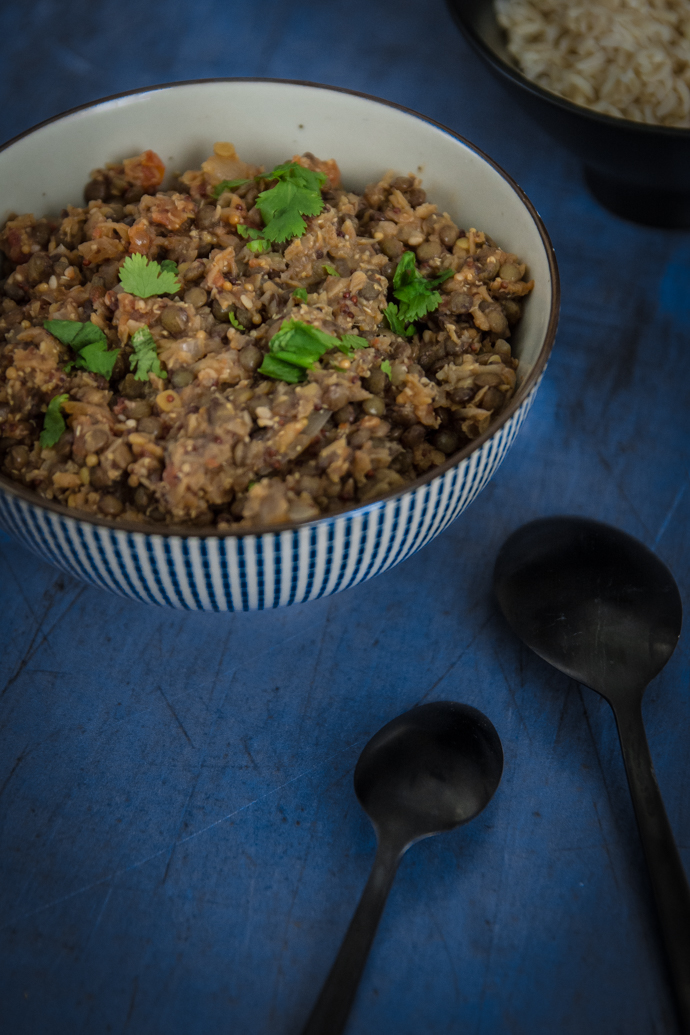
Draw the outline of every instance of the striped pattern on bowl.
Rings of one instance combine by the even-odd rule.
[[[99,525],[28,503],[2,486],[0,490],[0,526],[34,552],[79,579],[138,601],[187,610],[212,611],[244,611],[268,609],[311,600],[346,589],[389,569],[427,544],[470,504],[500,465],[531,407],[539,381],[516,411],[480,448],[430,482],[387,499],[290,530],[246,536],[189,536],[149,534]]]

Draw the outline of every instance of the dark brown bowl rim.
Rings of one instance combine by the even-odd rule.
[[[172,89],[183,86],[230,82],[271,83],[304,86],[356,96],[399,110],[433,126],[466,146],[496,170],[515,192],[533,219],[546,250],[552,287],[549,318],[543,344],[534,365],[506,409],[489,429],[443,463],[413,481],[370,502],[305,522],[291,522],[235,531],[231,529],[221,531],[215,526],[194,527],[167,525],[160,526],[142,522],[114,522],[42,497],[0,473],[0,488],[32,505],[70,519],[119,531],[155,536],[202,539],[246,538],[308,528],[330,523],[342,517],[353,517],[378,508],[392,499],[399,498],[427,484],[456,466],[491,439],[526,401],[544,371],[554,343],[558,322],[560,303],[560,280],[553,246],[542,220],[533,204],[519,185],[493,160],[480,149],[444,125],[405,106],[360,91],[307,81],[264,77],[215,77],[160,84],[114,94],[67,110],[35,125],[0,146],[0,152],[45,126],[71,115],[112,101],[145,93]]]
[[[553,105],[575,115],[598,122],[613,129],[640,133],[650,135],[659,135],[682,139],[687,138],[690,134],[690,128],[662,126],[639,122],[622,117],[611,116],[593,110],[583,105],[579,105],[558,94],[551,92],[528,78],[515,66],[507,62],[489,46],[467,18],[466,12],[469,5],[462,0],[446,0],[446,4],[457,26],[475,50],[481,56],[500,73],[528,92]],[[491,5],[493,0],[475,0],[474,7],[484,4]]]

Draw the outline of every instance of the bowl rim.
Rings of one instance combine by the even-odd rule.
[[[42,128],[77,112],[84,111],[115,100],[186,86],[229,83],[266,83],[301,86],[351,95],[398,110],[433,126],[471,150],[496,171],[507,182],[527,210],[537,229],[546,253],[551,281],[551,296],[549,318],[540,351],[532,368],[505,409],[490,428],[445,461],[414,480],[371,501],[303,522],[286,522],[239,530],[219,530],[217,526],[161,525],[130,521],[114,521],[47,499],[0,472],[0,489],[32,505],[64,517],[116,531],[154,536],[190,539],[239,539],[306,529],[372,511],[393,500],[421,488],[460,464],[497,434],[524,404],[541,378],[553,347],[558,324],[560,304],[560,280],[554,249],[545,226],[537,210],[524,191],[501,166],[468,140],[437,121],[403,105],[361,91],[304,80],[264,77],[212,77],[158,84],[112,94],[66,110],[40,122],[0,145],[0,153]]]
[[[571,101],[559,94],[550,91],[530,79],[515,66],[507,62],[489,46],[475,28],[468,16],[470,8],[476,9],[484,5],[493,7],[493,0],[446,0],[446,5],[456,25],[476,52],[482,57],[500,74],[535,96],[571,114],[590,119],[610,128],[646,135],[661,135],[671,138],[684,139],[690,136],[690,127],[672,127],[645,123],[623,117],[607,115]]]

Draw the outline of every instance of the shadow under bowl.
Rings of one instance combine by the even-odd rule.
[[[537,85],[520,72],[507,49],[505,34],[496,19],[492,0],[446,0],[450,13],[466,39],[518,104],[543,128],[582,162],[586,182],[591,192],[602,205],[620,217],[640,224],[671,229],[690,229],[690,129],[655,126],[605,115],[573,103]]]
[[[180,609],[226,611],[265,609],[310,600],[348,588],[392,567],[432,540],[468,506],[500,465],[531,407],[555,337],[559,305],[559,279],[554,253],[543,223],[526,195],[492,160],[446,128],[397,105],[342,89],[282,80],[221,79],[172,84],[112,97],[50,119],[0,148],[1,218],[13,212],[58,213],[68,202],[79,206],[89,170],[151,147],[172,171],[196,168],[211,152],[214,141],[232,140],[244,160],[269,167],[307,150],[339,162],[344,185],[359,192],[390,169],[421,174],[429,196],[462,226],[482,229],[528,264],[535,286],[511,342],[519,360],[517,392],[487,431],[448,460],[402,488],[362,506],[304,524],[264,527],[240,535],[211,528],[156,526],[112,521],[68,508],[0,475],[0,526],[40,556],[78,578],[133,599]]]

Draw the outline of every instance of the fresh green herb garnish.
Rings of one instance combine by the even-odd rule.
[[[389,305],[382,311],[391,330],[395,333],[402,336],[411,336],[415,330],[413,325],[406,327],[400,318],[398,311],[398,306],[394,303],[389,303]]]
[[[161,270],[173,273],[175,277],[179,277],[178,264],[172,260],[168,259],[164,259],[160,264]]]
[[[120,351],[119,349],[108,351],[108,341],[103,331],[95,323],[66,320],[50,320],[44,322],[44,327],[55,337],[64,344],[72,348],[77,354],[77,358],[68,362],[64,369],[69,372],[73,367],[100,374],[109,379]]]
[[[336,346],[348,356],[351,356],[353,350],[368,347],[369,344],[367,340],[357,335],[347,334],[340,336],[341,344]]]
[[[79,353],[77,359],[67,365],[65,368],[68,372],[72,366],[99,374],[109,380],[121,349],[107,350],[107,341],[99,342],[84,347]]]
[[[68,320],[48,320],[42,325],[58,340],[79,352],[86,346],[100,342],[107,344],[107,340],[103,331],[95,324],[91,322],[83,322]]]
[[[311,369],[318,360],[329,350],[336,346],[338,339],[326,333],[311,325],[298,320],[284,321],[279,331],[272,337],[269,343],[270,353],[285,362],[304,369]]]
[[[127,257],[119,272],[119,278],[124,290],[131,294],[144,298],[166,294],[175,294],[181,290],[181,285],[176,275],[169,268],[165,269],[155,261],[150,260],[140,253],[136,253]]]
[[[325,174],[307,169],[295,162],[288,162],[274,168],[270,173],[261,175],[261,179],[278,181],[275,186],[260,193],[255,203],[263,218],[265,226],[262,232],[239,224],[236,229],[242,236],[251,240],[246,246],[255,253],[270,249],[270,243],[280,243],[302,235],[307,228],[303,216],[317,216],[323,209],[324,203],[321,194],[321,189],[327,181]]]
[[[308,300],[308,296],[307,292],[305,288],[297,287],[292,293],[294,297],[300,300],[306,304]]]
[[[235,314],[231,310],[228,314],[229,323],[239,331],[243,331],[244,329],[238,320]]]
[[[322,267],[329,275],[334,276],[339,276],[338,272],[333,266],[324,264]]]
[[[287,162],[273,169],[264,179],[271,180],[275,179],[279,181],[274,187],[259,194],[256,200],[256,205],[264,218],[265,226],[263,234],[266,240],[273,242],[284,242],[293,237],[300,237],[305,231],[307,226],[302,216],[314,216],[320,214],[324,204],[321,194],[321,189],[327,181],[325,174],[307,169],[295,162]]]
[[[45,416],[43,428],[41,432],[39,441],[42,448],[49,448],[56,444],[66,429],[66,424],[61,412],[61,409],[64,403],[70,396],[66,393],[53,397],[49,402]]]
[[[300,368],[282,360],[274,355],[269,354],[265,356],[259,371],[266,376],[289,383],[298,383],[304,380],[305,375]]]
[[[435,289],[455,274],[452,269],[447,269],[435,279],[427,279],[420,273],[415,264],[415,254],[411,251],[405,251],[401,257],[393,277],[393,293],[399,303],[399,307],[392,303],[383,311],[390,327],[395,333],[410,336],[414,331],[413,323],[437,308],[441,301],[441,295]]]
[[[391,365],[389,360],[383,360],[379,368],[387,375],[390,380],[391,377]]]
[[[160,365],[155,341],[148,328],[139,328],[132,337],[131,342],[134,351],[130,358],[130,368],[134,373],[135,380],[147,381],[149,372],[166,379],[167,375]]]
[[[323,209],[324,202],[320,191],[327,181],[325,174],[307,169],[295,162],[288,162],[274,168],[271,172],[254,178],[268,181],[277,180],[276,185],[259,193],[255,203],[263,218],[265,226],[262,231],[239,224],[236,229],[241,236],[248,239],[247,248],[256,254],[270,249],[271,243],[280,243],[302,235],[306,229],[306,223],[302,217],[318,215]],[[232,190],[248,180],[224,181],[213,190],[214,197],[218,197],[222,190]],[[325,267],[333,275],[337,275],[333,267]]]
[[[270,245],[263,237],[262,232],[254,228],[248,227],[243,224],[238,224],[236,228],[241,237],[248,238],[247,248],[251,251],[258,254],[269,249]]]
[[[355,335],[345,335],[338,337],[328,334],[311,325],[298,320],[285,321],[269,343],[270,354],[266,355],[258,372],[271,377],[291,383],[297,383],[305,378],[305,371],[313,368],[320,358],[329,350],[337,348],[350,358],[355,349],[367,347],[368,341]]]
[[[428,280],[416,269],[414,252],[406,251],[401,258],[395,271],[393,283],[394,294],[400,303],[401,316],[407,322],[418,320],[438,307],[441,301],[441,295],[435,289],[455,274],[453,269],[447,269],[436,278]]]
[[[213,188],[212,192],[212,196],[217,199],[226,191],[234,192],[236,188],[237,188],[250,181],[247,179],[238,179],[234,180],[224,180]]]

